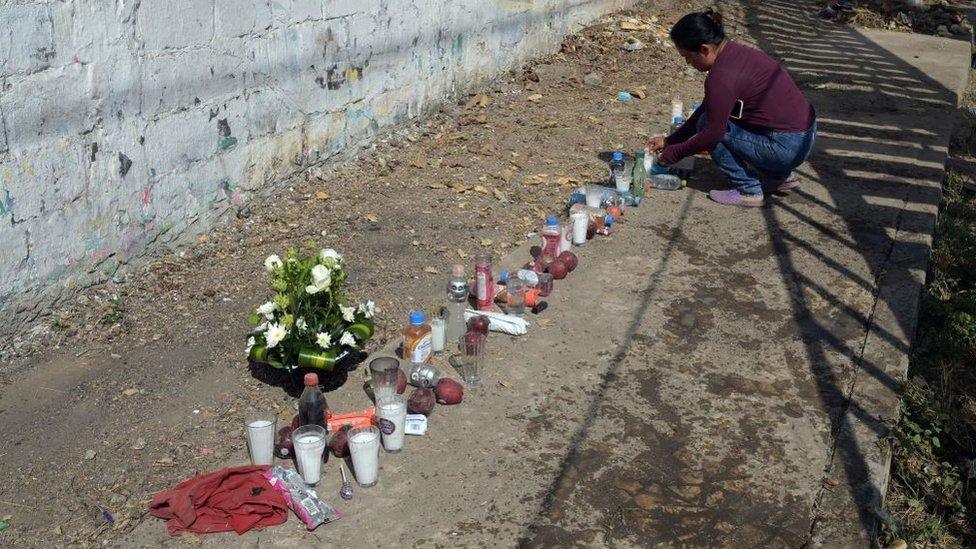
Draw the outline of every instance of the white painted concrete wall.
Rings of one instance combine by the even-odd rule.
[[[604,13],[633,4],[633,0],[7,0],[0,4],[0,295],[0,329],[31,320],[65,292],[104,280],[140,257],[204,231],[224,212],[260,192],[270,192],[275,181],[310,164],[355,151],[381,128],[407,120],[496,75],[557,48],[563,36]]]

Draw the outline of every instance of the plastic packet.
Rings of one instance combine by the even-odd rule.
[[[300,474],[295,470],[276,465],[263,474],[275,490],[281,493],[288,505],[305,524],[308,530],[313,530],[320,525],[332,522],[341,518],[342,513],[320,498],[314,490],[305,484]]]

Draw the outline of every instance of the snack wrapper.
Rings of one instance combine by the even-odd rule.
[[[288,505],[304,523],[309,531],[313,530],[320,525],[332,522],[341,518],[342,513],[323,500],[319,498],[315,490],[305,484],[300,474],[295,470],[276,465],[263,474],[275,490],[281,493]]]

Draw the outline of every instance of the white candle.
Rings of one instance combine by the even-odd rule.
[[[445,347],[446,323],[441,317],[435,317],[430,320],[430,324],[432,332],[432,351],[435,353],[443,352]]]
[[[273,461],[274,437],[274,422],[269,420],[259,420],[250,421],[247,425],[247,437],[251,460],[253,465],[271,465]]]
[[[348,438],[353,467],[357,482],[365,488],[376,484],[378,476],[378,457],[380,442],[380,435],[378,429],[372,427],[368,429],[358,429],[353,431]]]
[[[573,225],[573,236],[572,240],[574,245],[581,245],[585,244],[589,220],[588,214],[581,212],[577,212],[572,215]]]

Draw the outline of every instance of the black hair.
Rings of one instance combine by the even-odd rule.
[[[671,41],[681,50],[693,52],[698,52],[704,44],[718,45],[722,43],[726,38],[722,23],[722,16],[709,8],[708,10],[689,14],[681,18],[673,27],[670,32]]]

